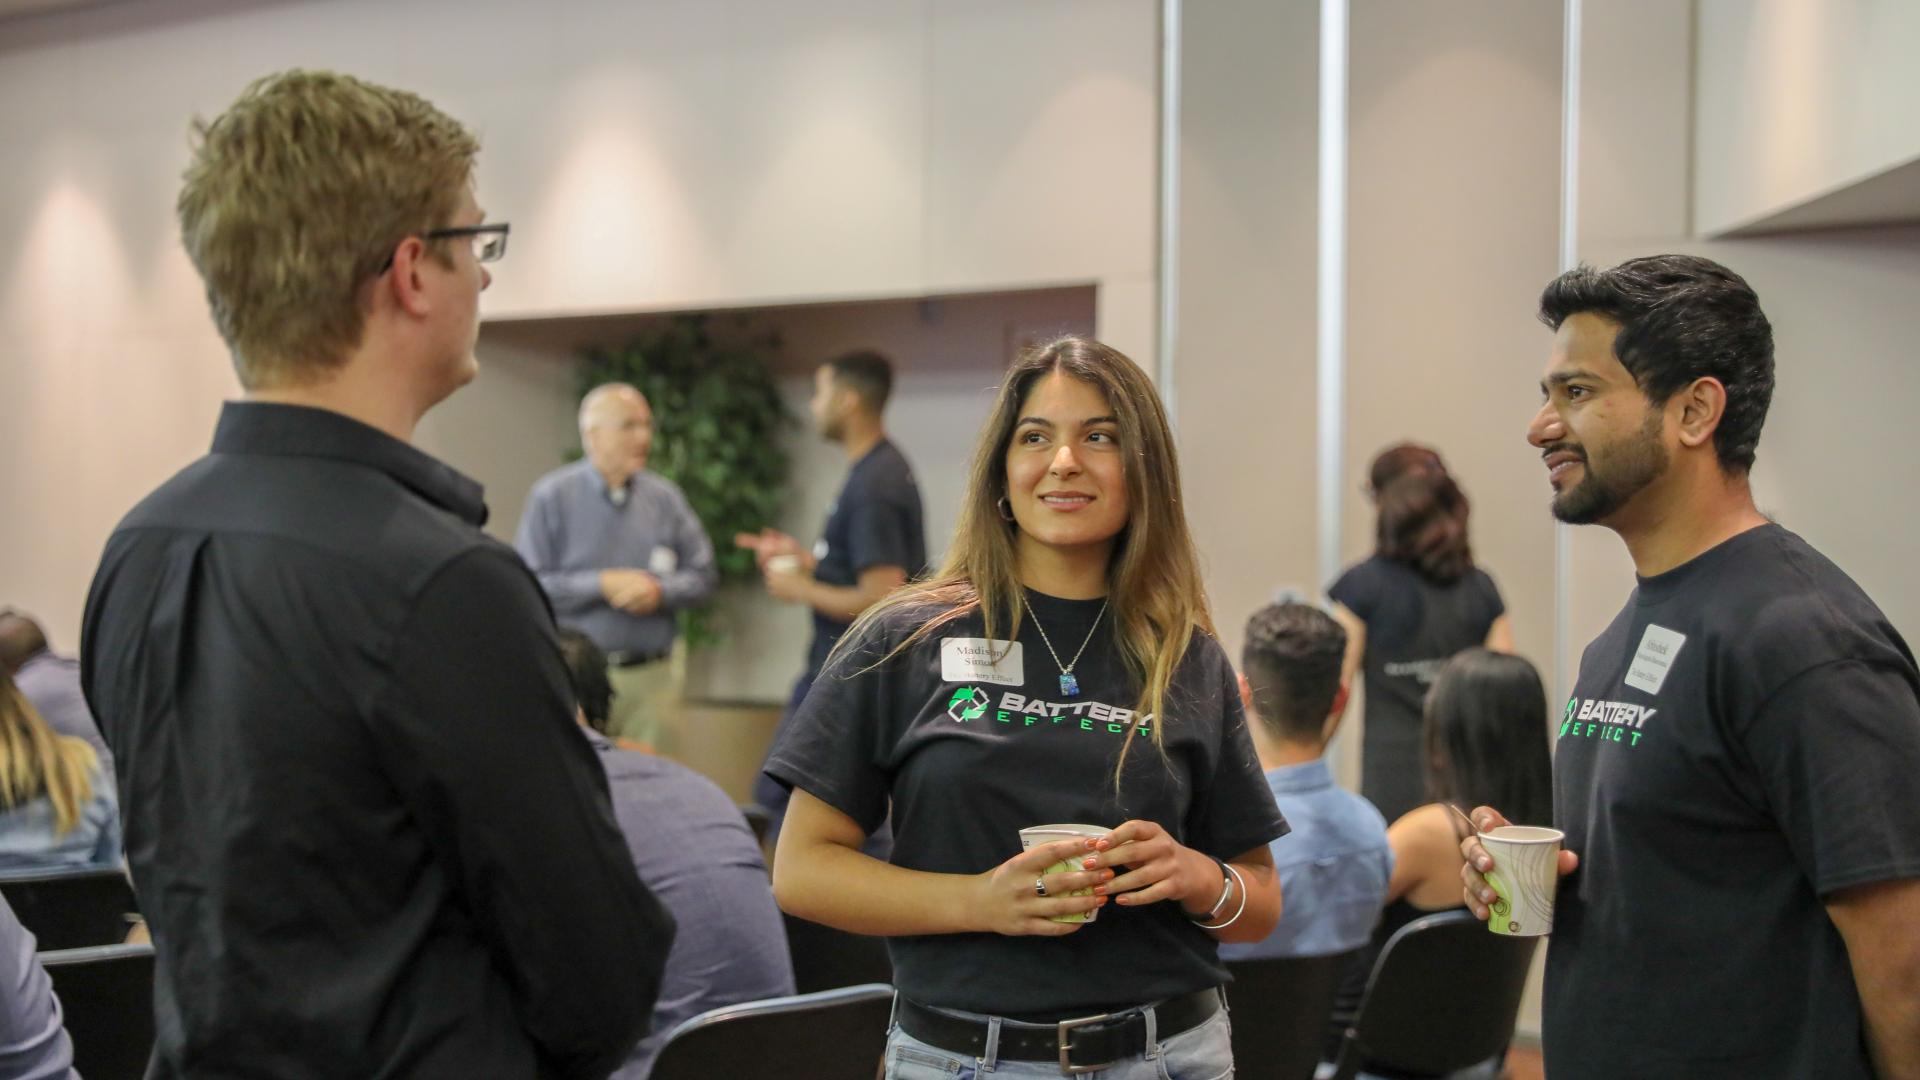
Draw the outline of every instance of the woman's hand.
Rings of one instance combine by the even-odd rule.
[[[1096,886],[1096,895],[1113,895],[1117,905],[1135,907],[1168,899],[1180,901],[1189,915],[1206,915],[1221,896],[1226,883],[1217,861],[1176,841],[1157,823],[1144,820],[1130,820],[1095,842],[1096,852],[1082,860],[1088,870],[1122,867],[1125,871],[1102,886]]]
[[[1084,914],[1107,904],[1105,895],[1070,896],[1072,891],[1095,887],[1114,878],[1113,871],[1097,868],[1042,874],[1048,867],[1061,862],[1071,863],[1087,855],[1095,840],[1073,839],[1041,844],[1020,853],[991,871],[971,878],[970,929],[1014,936],[1028,935],[1059,936],[1076,932],[1085,923],[1052,921],[1051,916]],[[1036,879],[1045,885],[1044,897],[1035,887]]]

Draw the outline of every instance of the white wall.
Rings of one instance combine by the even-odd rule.
[[[1179,442],[1188,512],[1222,642],[1237,664],[1246,620],[1283,584],[1317,592],[1316,468],[1316,306],[1318,51],[1318,5],[1247,0],[1217,0],[1184,5],[1181,113],[1179,312],[1175,370]]]
[[[1684,64],[1692,32],[1684,13],[1660,0],[1585,6],[1582,107],[1580,258],[1603,267],[1629,257],[1668,251],[1696,253],[1725,263],[1752,283],[1775,330],[1777,386],[1752,478],[1759,506],[1813,543],[1855,578],[1908,637],[1920,632],[1920,590],[1900,539],[1920,513],[1920,492],[1893,479],[1906,459],[1904,431],[1920,407],[1920,377],[1913,369],[1909,310],[1920,291],[1920,227],[1814,231],[1738,240],[1700,241],[1689,235],[1679,194],[1689,189],[1685,162],[1707,155],[1704,116],[1699,153],[1689,155],[1688,131],[1675,121],[1692,95],[1707,93],[1709,54],[1728,45],[1704,39],[1737,23],[1759,43],[1801,57],[1819,55],[1830,78],[1880,64],[1880,46],[1861,37],[1869,25],[1897,38],[1901,21],[1891,4],[1851,3],[1820,6],[1824,19],[1808,21],[1801,6],[1779,2],[1733,7],[1702,0],[1699,89]],[[1849,130],[1880,123],[1900,98],[1847,96],[1868,93],[1865,83],[1808,87],[1812,101],[1757,95],[1752,123],[1780,142],[1769,151],[1783,161],[1798,154],[1812,162],[1827,152],[1829,135],[1805,129],[1802,110],[1817,105],[1845,113]],[[1603,629],[1633,586],[1631,564],[1617,538],[1600,528],[1573,529],[1570,620],[1576,648]],[[1609,194],[1618,176],[1634,177],[1643,197],[1630,201]],[[1794,69],[1775,73],[1791,85]],[[1791,41],[1790,28],[1809,40]]]
[[[420,92],[481,132],[480,199],[494,217],[514,221],[513,247],[483,305],[489,317],[689,308],[1070,282],[1100,284],[1100,330],[1152,369],[1155,5],[1149,0],[835,0],[796,6],[757,0],[573,0],[540,6],[505,0],[180,0],[64,11],[0,24],[0,126],[8,149],[0,180],[0,496],[0,599],[36,610],[67,648],[75,642],[84,590],[110,526],[146,491],[205,449],[220,398],[237,390],[171,218],[191,115],[217,115],[252,77],[293,65],[332,67]],[[502,359],[422,438],[452,454],[485,449],[458,417],[501,419],[540,376]],[[556,422],[548,402],[524,420],[531,446]]]
[[[1537,457],[1525,444],[1525,424],[1537,405],[1537,296],[1557,268],[1560,145],[1561,15],[1558,5],[1485,1],[1429,6],[1386,0],[1355,0],[1351,8],[1347,482],[1343,534],[1349,560],[1372,552],[1374,508],[1358,492],[1375,452],[1409,438],[1438,448],[1471,500],[1474,556],[1502,587],[1520,653],[1551,672],[1552,597],[1551,523]]]
[[[1772,215],[1920,157],[1920,65],[1920,5],[1910,0],[1698,0],[1697,74],[1692,102],[1698,134],[1691,154],[1696,167],[1693,189],[1699,231],[1711,236]],[[1620,73],[1629,81],[1650,73],[1642,66]]]

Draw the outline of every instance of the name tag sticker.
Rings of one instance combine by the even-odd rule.
[[[1653,624],[1648,624],[1624,681],[1627,686],[1652,694],[1659,692],[1686,639],[1684,634]]]
[[[663,574],[672,573],[677,569],[678,563],[677,553],[673,548],[663,545],[655,547],[650,555],[648,569],[655,574]]]
[[[1021,643],[977,638],[944,638],[941,643],[942,679],[947,682],[980,682],[1016,686],[1024,684],[1023,647]]]

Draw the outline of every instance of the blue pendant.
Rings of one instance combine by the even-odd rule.
[[[1074,675],[1063,671],[1059,676],[1061,693],[1065,696],[1077,696],[1080,692],[1080,687]]]

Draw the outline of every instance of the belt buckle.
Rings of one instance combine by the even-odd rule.
[[[1093,1016],[1060,1021],[1056,1024],[1059,1050],[1059,1064],[1063,1075],[1076,1075],[1094,1072],[1112,1066],[1112,1061],[1089,1065],[1077,1066],[1071,1063],[1070,1055],[1071,1049],[1070,1034],[1073,1029],[1108,1021],[1114,1018],[1115,1014],[1102,1014]]]

